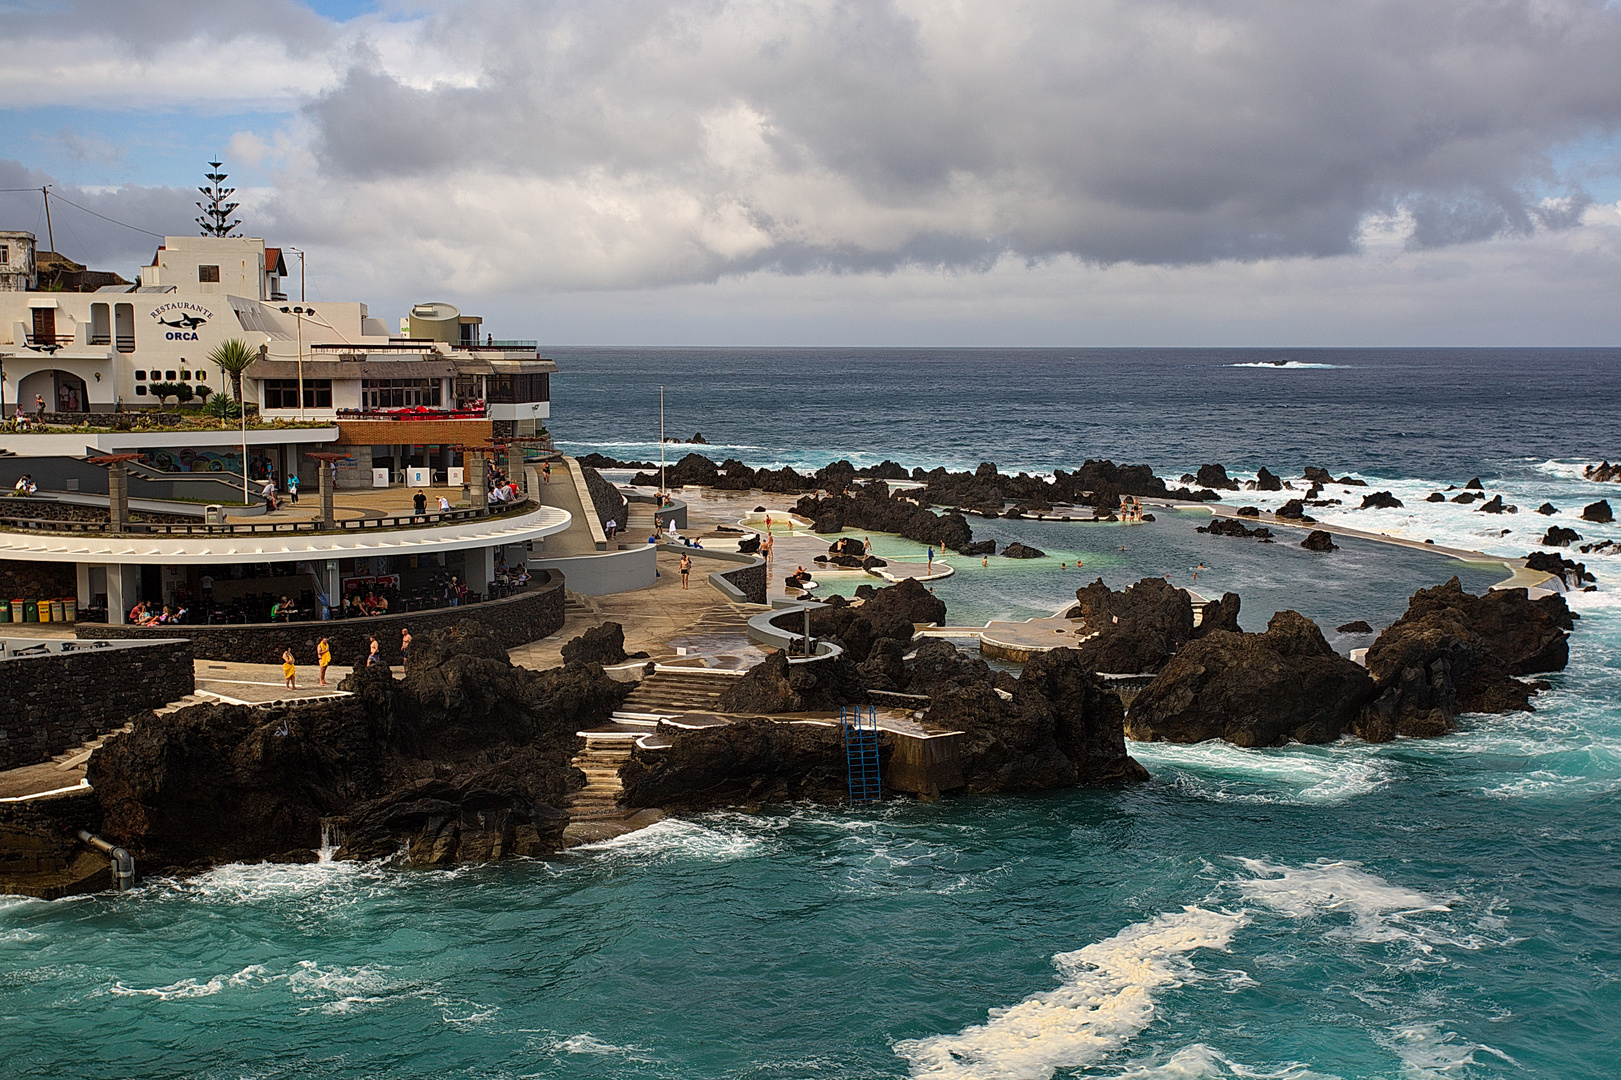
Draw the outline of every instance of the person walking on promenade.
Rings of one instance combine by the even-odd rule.
[[[926,572],[932,574],[932,565],[934,557],[934,550],[931,545],[927,550],[927,563]]]
[[[689,588],[689,577],[692,564],[691,555],[683,553],[679,565],[682,588],[685,590]]]
[[[408,628],[402,628],[402,636],[401,647],[402,663],[408,663],[411,652],[413,641],[412,636]]]
[[[420,490],[413,496],[414,510],[414,516],[425,516],[426,512],[426,496],[424,492]]]
[[[542,463],[541,474],[544,483],[549,485],[551,473],[551,465],[550,460]]]
[[[296,689],[296,668],[294,655],[289,647],[284,649],[282,656],[282,669],[286,688]]]
[[[289,502],[295,506],[298,502],[299,488],[300,482],[298,474],[294,473],[288,477],[287,485],[289,497]]]
[[[318,685],[327,686],[327,670],[331,662],[331,648],[327,637],[322,637],[318,643],[317,648],[319,673]]]
[[[366,663],[368,667],[370,666],[382,664],[382,658],[380,654],[380,646],[375,636],[369,637],[369,649]]]

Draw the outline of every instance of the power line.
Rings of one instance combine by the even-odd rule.
[[[58,194],[52,193],[59,201],[108,222],[131,230],[162,239],[164,234],[147,230],[107,216],[76,203]],[[25,188],[0,189],[0,193],[41,193],[42,189],[38,187]]]
[[[58,201],[65,203],[91,215],[114,224],[151,236],[159,238],[165,238],[163,234],[144,229],[109,217],[75,203],[57,194]]]

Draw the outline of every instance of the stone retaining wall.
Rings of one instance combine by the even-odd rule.
[[[750,603],[763,604],[767,602],[767,577],[764,562],[725,572],[720,575],[737,588],[745,595]]]
[[[515,597],[456,607],[367,618],[268,624],[144,627],[87,625],[75,631],[81,636],[112,638],[185,637],[191,640],[197,659],[255,663],[280,663],[282,651],[290,647],[300,667],[315,666],[317,644],[323,635],[330,641],[334,665],[364,664],[372,635],[378,638],[381,654],[389,664],[400,664],[401,630],[408,627],[415,638],[470,619],[486,627],[502,646],[511,648],[549,636],[561,629],[564,621],[563,575],[543,571],[535,574],[528,588]]]
[[[122,726],[131,716],[184,697],[195,689],[191,641],[162,640],[144,646],[14,658],[0,662],[0,770],[36,764]],[[172,631],[151,636],[174,639]]]
[[[626,529],[628,522],[627,501],[615,486],[600,475],[598,471],[588,466],[580,465],[581,474],[591,498],[596,516],[605,529],[610,520],[617,521],[620,529]]]
[[[61,598],[77,596],[77,581],[75,567],[70,563],[54,563],[17,560],[0,560],[0,599],[27,598]],[[23,632],[18,629],[11,632],[19,633]]]

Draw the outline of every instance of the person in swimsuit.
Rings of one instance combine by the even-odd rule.
[[[408,628],[402,628],[402,638],[401,647],[402,663],[408,662],[410,656],[413,640],[412,636]]]
[[[383,662],[381,657],[379,644],[375,636],[369,638],[369,650],[367,660],[367,666],[379,665]]]
[[[319,673],[318,685],[327,686],[326,672],[331,662],[331,649],[328,639],[324,637],[318,642],[317,648]]]
[[[679,565],[682,588],[689,589],[689,577],[692,563],[690,555],[683,553]]]
[[[285,648],[282,657],[282,667],[286,688],[296,689],[296,669],[294,655],[290,648]]]

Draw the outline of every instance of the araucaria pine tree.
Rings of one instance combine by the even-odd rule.
[[[223,186],[228,174],[221,172],[222,161],[211,161],[212,171],[204,175],[210,185],[198,189],[205,197],[206,201],[195,204],[205,213],[196,220],[205,236],[225,237],[239,235],[230,231],[241,224],[241,219],[231,220],[230,215],[238,208],[239,203],[227,201],[234,192],[235,188],[227,188]]]

